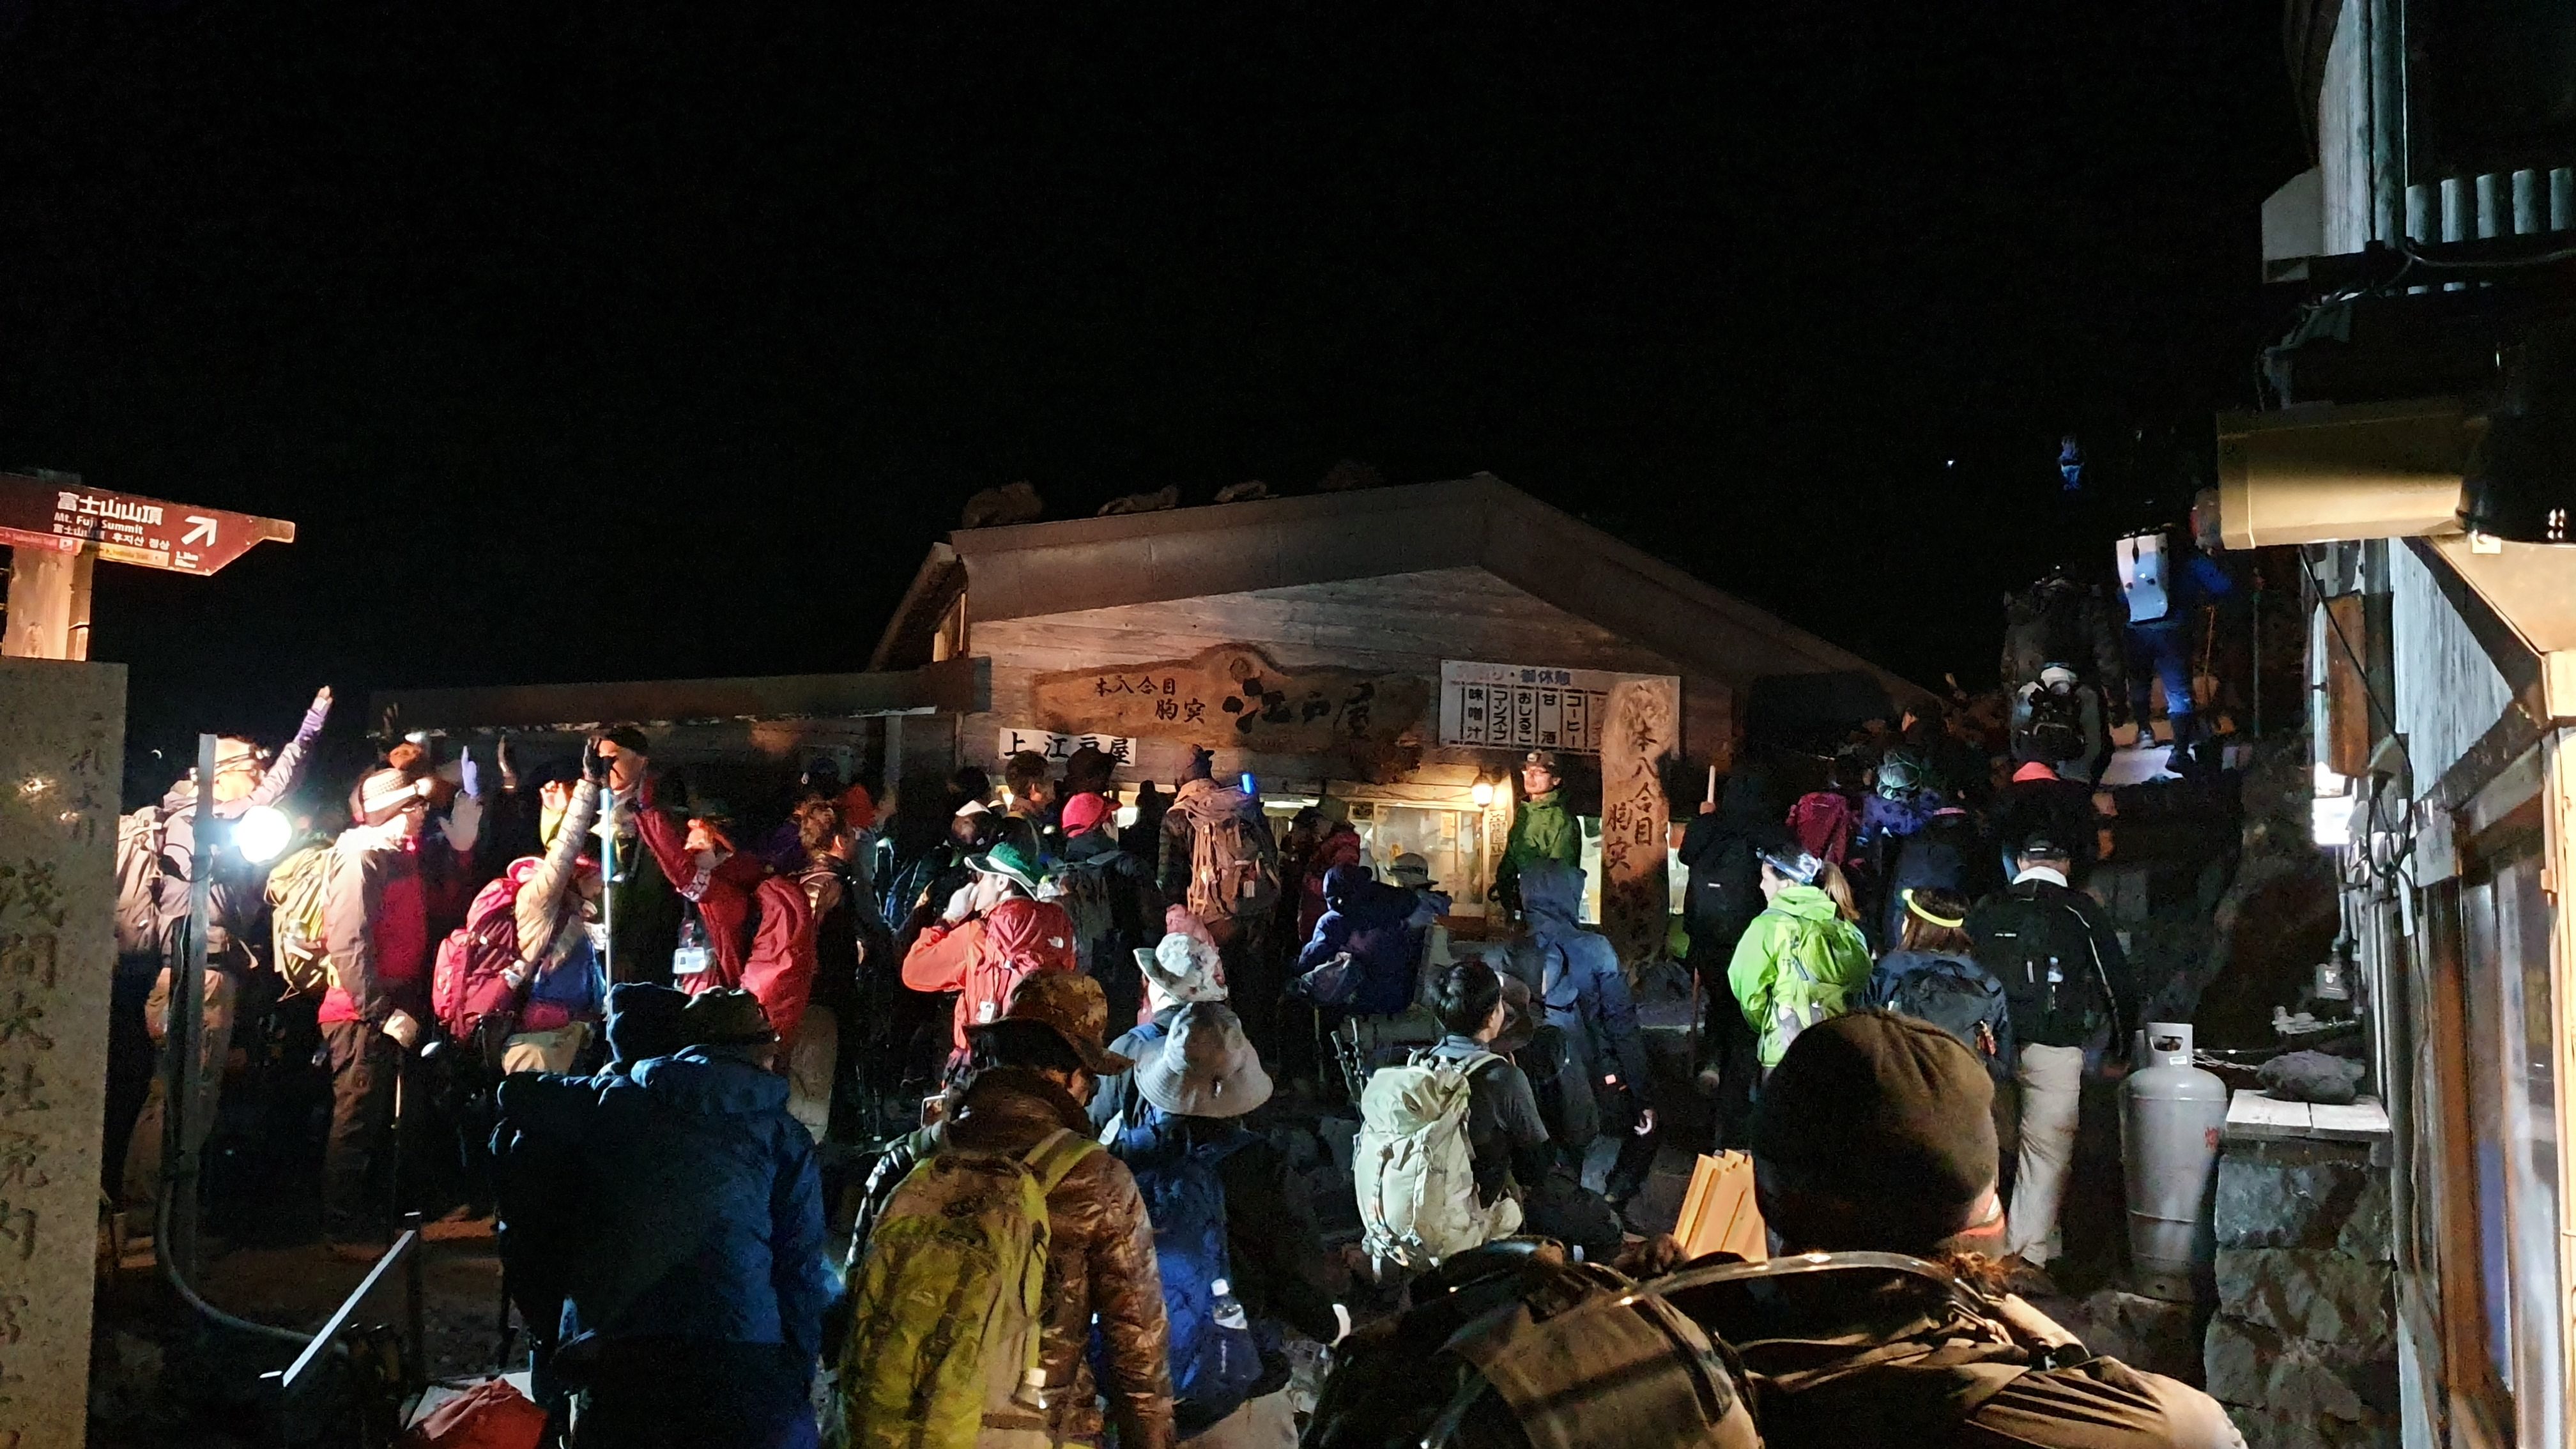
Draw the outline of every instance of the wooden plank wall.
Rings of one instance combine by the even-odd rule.
[[[993,662],[992,712],[961,721],[962,757],[995,767],[999,729],[1039,725],[1031,700],[1031,683],[1038,673],[1110,663],[1137,664],[1184,658],[1219,643],[1255,644],[1283,667],[1330,665],[1417,674],[1436,683],[1442,659],[1480,660],[1642,673],[1679,673],[1673,662],[1534,598],[1479,568],[1458,568],[1201,597],[1176,603],[1126,605],[1028,618],[973,622],[968,647]],[[1686,749],[1704,760],[1703,738],[1732,739],[1731,692],[1721,681],[1685,678]],[[1475,767],[1506,764],[1508,752],[1446,749],[1436,746],[1437,714],[1428,714],[1403,741],[1424,748],[1425,776],[1472,780]],[[1251,771],[1280,789],[1314,776],[1313,758],[1219,750],[1221,772]],[[1186,761],[1191,741],[1141,738],[1135,778],[1171,780]]]

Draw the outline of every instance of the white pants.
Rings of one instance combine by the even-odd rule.
[[[2062,1254],[2059,1215],[2077,1136],[2084,1054],[2081,1048],[2022,1045],[2016,1070],[2020,1110],[2020,1140],[2017,1178],[2008,1214],[2005,1251],[2041,1266]]]
[[[836,1015],[829,1007],[809,1003],[787,1052],[789,1091],[788,1111],[820,1142],[826,1134],[831,1110],[839,1034]]]
[[[1288,1392],[1284,1389],[1246,1402],[1226,1418],[1184,1442],[1196,1449],[1294,1449],[1299,1435]]]

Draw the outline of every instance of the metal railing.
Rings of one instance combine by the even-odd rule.
[[[326,1376],[320,1371],[326,1360],[346,1356],[345,1338],[363,1305],[400,1269],[404,1280],[404,1343],[401,1387],[407,1400],[427,1385],[426,1331],[423,1274],[423,1218],[415,1211],[404,1216],[404,1229],[316,1332],[288,1368],[262,1373],[263,1400],[269,1405],[276,1442],[281,1446],[293,1443],[297,1408],[307,1393]]]

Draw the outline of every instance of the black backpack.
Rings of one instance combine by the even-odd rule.
[[[1898,975],[1882,967],[1869,981],[1861,1005],[1886,1010],[1934,1024],[1969,1047],[1998,1079],[2009,1070],[2010,1025],[2004,988],[1991,972],[1974,961],[1954,956],[1931,956]]]
[[[2062,694],[2042,686],[2030,696],[2030,716],[2016,742],[2016,755],[2025,760],[2043,761],[2052,764],[2079,759],[2091,751],[2083,723],[2081,695],[2071,689]]]
[[[1529,1081],[1542,1120],[1556,1146],[1579,1153],[1591,1144],[1600,1134],[1599,1110],[1594,1093],[1561,1028],[1543,1024],[1535,1029],[1528,1043],[1510,1055]]]
[[[2036,885],[2027,891],[2018,887],[1976,909],[1968,923],[1976,960],[2001,984],[2017,1040],[2063,1046],[2083,1045],[2108,1022],[2116,1048],[2123,1040],[2104,965],[2088,918],[2071,902]]]

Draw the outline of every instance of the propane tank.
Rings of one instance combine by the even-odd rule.
[[[2221,1134],[2228,1114],[2229,1092],[2220,1078],[2193,1065],[2193,1027],[2186,1023],[2147,1023],[2139,1066],[2126,1080],[2123,1093],[2123,1145],[2134,1287],[2142,1295],[2178,1302],[2194,1301],[2196,1283],[2207,1279],[2214,1265],[2211,1195]]]

